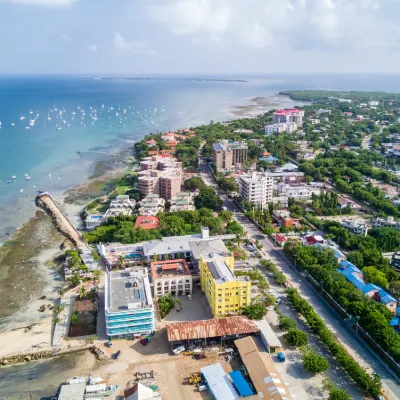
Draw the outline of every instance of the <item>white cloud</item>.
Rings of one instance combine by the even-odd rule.
[[[10,0],[11,3],[16,4],[29,5],[50,6],[68,6],[78,1],[79,0]]]
[[[88,46],[88,50],[93,53],[96,53],[98,50],[98,46],[95,44],[90,45]]]
[[[115,48],[121,51],[128,51],[133,53],[142,54],[155,55],[154,50],[149,47],[148,43],[140,40],[134,40],[130,41],[125,39],[120,33],[116,33],[114,37],[114,44]]]

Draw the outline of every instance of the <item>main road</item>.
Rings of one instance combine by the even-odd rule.
[[[381,377],[384,390],[389,400],[396,400],[400,399],[400,381],[395,374],[363,340],[357,336],[357,335],[320,295],[306,279],[302,273],[293,267],[292,263],[288,260],[281,249],[277,247],[261,232],[259,228],[246,217],[238,208],[234,202],[227,197],[225,193],[217,189],[220,197],[223,201],[223,205],[229,210],[233,212],[236,219],[243,227],[247,232],[249,239],[257,239],[263,246],[262,252],[264,257],[271,260],[286,274],[288,278],[303,296],[313,307],[331,331],[357,362],[371,373],[378,373]],[[215,187],[216,183],[207,164],[203,158],[199,156],[199,166],[202,178],[206,184]]]

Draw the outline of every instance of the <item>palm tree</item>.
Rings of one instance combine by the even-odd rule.
[[[121,254],[118,258],[119,266],[122,268],[124,268],[126,264],[126,258],[122,255]]]

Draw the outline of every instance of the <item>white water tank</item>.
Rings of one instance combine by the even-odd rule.
[[[209,237],[209,228],[207,227],[203,227],[201,230],[201,234],[203,239],[208,239]]]

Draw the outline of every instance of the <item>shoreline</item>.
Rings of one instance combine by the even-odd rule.
[[[20,307],[2,318],[0,313],[0,338],[7,343],[12,343],[12,347],[7,346],[6,352],[0,352],[0,356],[4,357],[8,354],[43,349],[47,346],[51,346],[51,337],[53,325],[53,312],[46,309],[45,313],[40,313],[36,310],[43,304],[50,301],[53,305],[59,297],[59,291],[65,283],[62,276],[53,271],[53,276],[47,280],[48,285],[41,288],[41,293],[47,293],[45,301],[38,298],[20,298]],[[61,194],[57,194],[55,198],[74,226],[80,229],[80,219],[79,215],[88,203],[108,192],[113,180],[122,177],[128,168],[138,161],[134,151],[134,141],[116,151],[93,163],[90,176],[79,183],[70,187]],[[60,245],[66,240],[54,227],[50,218],[41,211],[37,210],[34,216],[26,222],[15,233],[0,249],[0,273],[4,258],[1,254],[6,250],[13,252],[18,244],[19,238],[24,237],[23,243],[19,246],[20,253],[13,265],[7,267],[16,270],[19,264],[28,256],[28,260],[41,265],[36,272],[42,277],[49,274],[49,264],[53,270],[55,268],[53,260],[60,252]],[[231,111],[232,119],[248,117],[261,114],[269,109],[284,106],[284,100],[287,101],[287,96],[281,96],[274,94],[268,97],[253,97],[247,100],[251,104],[232,106]],[[41,226],[47,226],[51,233],[41,244],[36,243],[32,252],[26,251],[25,242],[31,241],[35,242],[38,238],[36,234]],[[41,215],[38,222],[38,215]],[[3,314],[8,312],[3,310]]]

